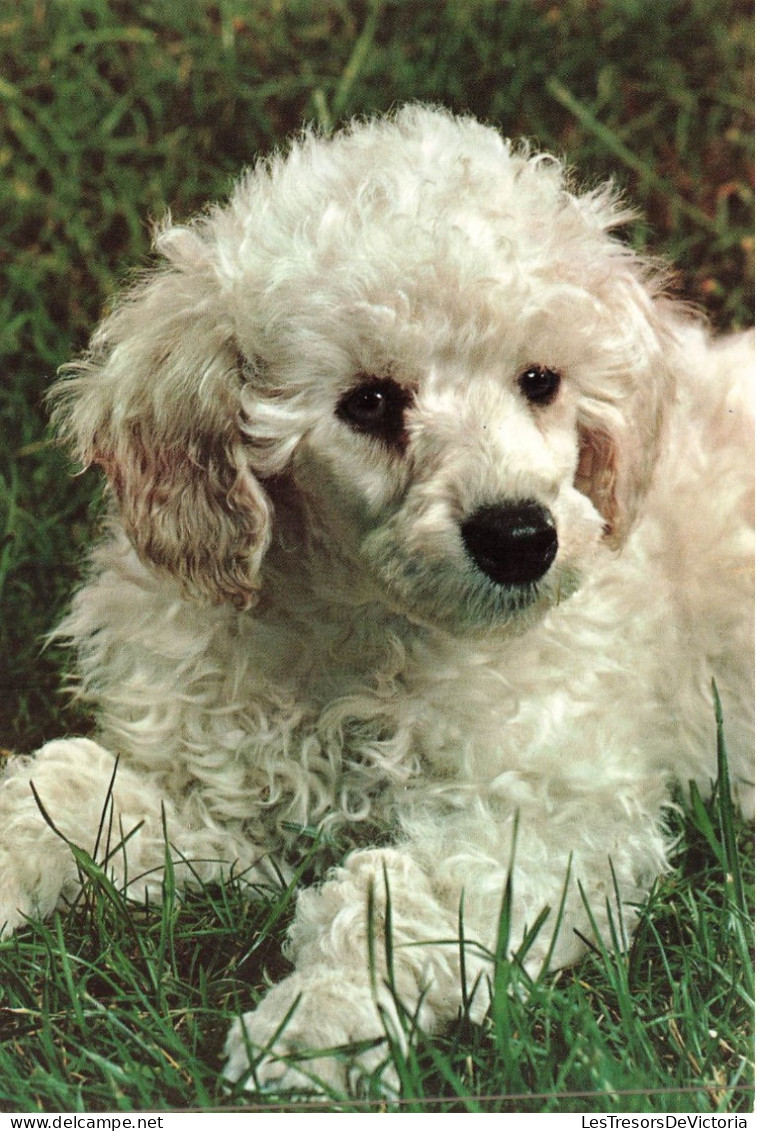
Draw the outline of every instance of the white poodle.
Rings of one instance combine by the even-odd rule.
[[[229,1034],[227,1076],[241,1079],[259,1049],[254,1085],[344,1084],[345,1060],[324,1056],[297,1066],[297,1051],[376,1039],[356,1070],[374,1069],[386,1053],[379,1040],[401,1004],[429,1030],[455,1016],[460,1004],[459,910],[462,903],[474,1016],[486,1012],[489,965],[507,876],[513,884],[513,950],[547,907],[553,909],[526,956],[532,966],[574,961],[592,930],[585,901],[601,931],[614,907],[632,930],[635,907],[667,861],[663,816],[671,782],[715,778],[714,678],[723,704],[732,778],[743,804],[752,770],[751,355],[748,337],[712,343],[705,328],[663,296],[660,272],[609,233],[629,217],[610,186],[579,193],[559,161],[505,141],[492,128],[416,105],[325,139],[310,132],[242,178],[229,201],[186,226],[163,226],[155,245],[165,260],[117,305],[55,392],[57,424],[82,462],[104,467],[114,502],[111,525],[61,631],[77,649],[81,695],[97,709],[98,739],[64,738],[10,764],[0,789],[0,921],[10,930],[77,894],[77,867],[64,837],[94,852],[107,798],[112,832],[106,868],[137,897],[160,898],[165,826],[181,883],[243,873],[251,883],[269,882],[298,863],[302,825],[336,831],[355,848],[340,868],[299,896],[289,944],[294,970]],[[394,994],[385,985],[383,930],[391,918]]]

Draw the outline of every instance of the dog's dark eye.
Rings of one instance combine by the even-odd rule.
[[[376,437],[395,447],[404,447],[406,440],[404,413],[411,399],[411,393],[391,379],[368,377],[341,398],[337,406],[337,416],[356,431]]]
[[[554,370],[541,366],[531,366],[521,374],[518,383],[523,394],[530,403],[538,405],[547,405],[553,402],[557,395],[561,381],[561,375]]]

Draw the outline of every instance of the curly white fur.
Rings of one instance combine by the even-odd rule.
[[[297,860],[299,824],[335,828],[357,848],[321,886],[301,893],[290,939],[295,972],[231,1032],[229,1077],[249,1071],[248,1048],[268,1046],[292,1003],[300,1004],[256,1073],[258,1083],[297,1084],[303,1077],[277,1055],[379,1036],[392,1000],[368,972],[367,897],[373,890],[378,931],[390,889],[397,992],[429,1029],[454,1016],[460,1002],[458,947],[405,945],[457,937],[459,903],[484,976],[507,874],[513,877],[514,947],[545,906],[557,908],[571,869],[553,962],[573,961],[589,928],[579,881],[601,929],[616,882],[627,916],[666,861],[661,815],[672,782],[714,778],[713,677],[724,704],[733,778],[744,799],[752,767],[751,343],[745,336],[718,343],[663,296],[659,273],[610,233],[628,217],[610,186],[580,194],[559,161],[505,141],[491,128],[437,110],[409,106],[390,118],[358,124],[327,140],[311,132],[243,177],[229,202],[184,227],[163,226],[155,243],[165,263],[122,299],[55,392],[57,425],[83,462],[103,465],[116,503],[110,529],[60,631],[77,648],[81,694],[97,708],[98,741],[60,740],[11,765],[0,790],[0,921],[13,928],[74,893],[77,876],[71,853],[41,818],[29,781],[63,834],[92,851],[114,767],[112,827],[133,835],[107,866],[136,893],[159,897],[164,825],[184,877],[219,878],[235,868],[256,882]],[[548,520],[552,564],[515,581],[498,579],[462,532],[470,517],[524,506]],[[349,404],[355,388],[393,409],[394,426],[372,429]],[[344,1062],[323,1057],[309,1066],[329,1082],[343,1082]],[[534,372],[556,382],[555,396],[530,397],[524,376]],[[548,952],[551,918],[528,957],[537,964]]]

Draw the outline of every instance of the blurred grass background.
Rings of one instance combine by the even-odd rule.
[[[29,751],[46,738],[89,726],[59,693],[61,656],[39,642],[61,613],[98,520],[98,476],[91,472],[72,480],[66,459],[47,439],[43,395],[58,366],[81,349],[112,295],[149,252],[149,221],[169,207],[178,218],[225,194],[238,170],[309,119],[326,126],[409,99],[431,100],[478,116],[568,157],[589,183],[614,175],[641,211],[629,239],[677,262],[679,291],[707,311],[720,330],[753,322],[753,14],[745,0],[413,0],[16,0],[0,8],[0,747]],[[275,970],[288,901],[273,912],[225,891],[136,918],[108,896],[77,924],[40,926],[0,947],[0,1110],[196,1107],[230,1102],[216,1079],[228,1017],[255,998],[267,968]],[[457,1031],[436,1047],[448,1058],[425,1087],[463,1092],[586,1089],[598,1095],[572,1101],[572,1110],[749,1110],[752,1048],[748,909],[731,899],[734,865],[700,806],[675,827],[681,845],[675,869],[656,890],[629,961],[591,958],[556,984],[547,978],[529,1000],[503,998],[505,1040]],[[742,824],[729,840],[748,854],[750,834]],[[634,1098],[627,1088],[685,1089]]]
[[[180,218],[225,193],[238,171],[309,119],[328,126],[350,115],[380,111],[406,99],[430,100],[486,118],[510,135],[528,135],[545,148],[567,155],[590,183],[613,174],[624,185],[643,216],[630,238],[677,262],[681,291],[707,310],[721,329],[752,322],[753,24],[750,4],[739,0],[312,0],[142,0],[17,0],[0,8],[0,656],[0,745],[28,751],[48,736],[83,725],[58,694],[60,657],[52,650],[40,652],[39,640],[59,616],[94,524],[95,474],[72,480],[64,457],[45,440],[44,392],[57,367],[82,348],[109,298],[149,250],[149,221],[169,207]]]

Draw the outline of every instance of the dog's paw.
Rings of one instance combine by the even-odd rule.
[[[227,1039],[224,1078],[233,1083],[242,1081],[247,1090],[314,1092],[337,1095],[356,1091],[370,1080],[370,1086],[385,1095],[395,1095],[399,1084],[389,1053],[385,1027],[370,986],[326,968],[317,968],[301,973],[296,972],[273,988],[254,1011],[246,1014],[232,1025]],[[392,1034],[400,1026],[391,1025]]]
[[[13,905],[19,901],[12,898],[3,898],[4,893],[0,893],[0,940],[8,938],[26,923],[27,917]]]
[[[41,865],[35,871],[31,854],[22,868],[14,855],[6,852],[0,847],[0,940],[9,937],[31,920],[43,918],[52,911],[55,904],[59,887],[52,867],[48,876]]]

